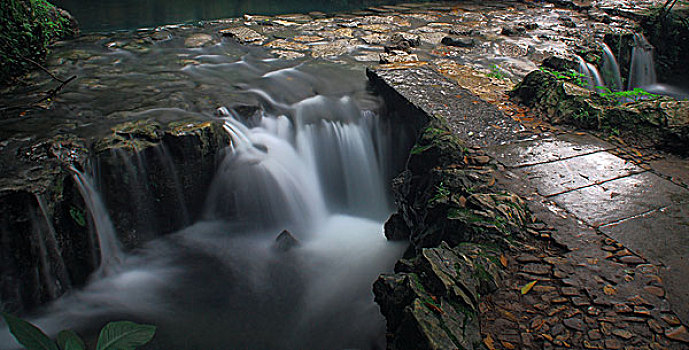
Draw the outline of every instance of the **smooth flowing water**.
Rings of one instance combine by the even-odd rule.
[[[149,117],[167,121],[177,115],[220,119],[232,141],[226,148],[208,192],[202,218],[178,232],[153,240],[131,252],[123,252],[100,195],[97,175],[71,170],[96,230],[94,239],[99,247],[100,267],[84,287],[72,291],[27,317],[51,335],[70,327],[91,338],[106,321],[124,319],[157,325],[156,339],[147,349],[371,349],[384,348],[385,322],[373,300],[372,284],[380,273],[390,271],[406,245],[385,240],[382,224],[392,210],[388,182],[402,166],[411,140],[378,115],[379,99],[366,92],[364,72],[316,61],[281,62],[249,53],[240,53],[219,45],[202,51],[188,49],[198,61],[181,67],[175,58],[180,49],[166,48],[146,55],[161,55],[158,60],[128,58],[127,72],[110,83],[108,90],[118,96],[137,93],[116,85],[135,83],[142,72],[148,72],[149,84],[155,84],[162,71],[181,75],[183,83],[200,87],[182,89],[178,84],[160,84],[159,95],[178,96],[176,101],[197,101],[211,93],[218,97],[225,93],[263,106],[253,115],[240,115],[230,108],[204,109],[205,104],[189,104],[189,110],[162,107],[172,99],[155,97],[127,115],[133,118]],[[64,94],[75,110],[100,107],[104,111],[118,108],[100,92],[92,90],[82,92],[94,95],[87,104],[77,95]],[[276,237],[286,228],[299,242],[289,250],[275,243]],[[6,328],[0,331],[0,348],[17,348]],[[131,157],[137,172],[150,159]],[[101,130],[97,123],[88,123],[83,127]],[[107,69],[107,64],[86,69]],[[172,65],[163,63],[172,54]],[[117,110],[106,115],[121,115]],[[160,148],[161,160],[166,151]]]
[[[577,55],[576,57],[579,64],[579,73],[583,75],[586,79],[587,86],[589,90],[596,91],[596,86],[605,86],[603,79],[597,68],[594,64],[586,62],[583,58]]]
[[[615,91],[621,91],[623,88],[621,77],[620,68],[615,56],[610,48],[606,43],[602,43],[603,53],[604,53],[602,67],[602,71],[603,79],[606,85],[610,90]]]
[[[306,13],[312,11],[332,12],[350,10],[395,3],[393,0],[330,0],[320,1],[298,0],[287,1],[275,0],[146,0],[54,0],[52,3],[69,11],[79,20],[81,30],[86,32],[131,29],[149,26],[233,17],[240,17],[245,14],[260,15],[273,15],[291,13]]]
[[[632,52],[632,56],[629,76],[628,81],[628,90],[631,90],[637,87],[646,87],[657,83],[654,59],[654,48],[645,38],[642,33],[636,33],[634,37],[634,46]]]

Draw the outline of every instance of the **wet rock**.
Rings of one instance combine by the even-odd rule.
[[[578,69],[578,64],[576,61],[559,56],[550,56],[545,58],[542,63],[542,67],[553,70],[558,71],[565,72],[570,70],[574,70]]]
[[[295,247],[300,245],[299,241],[287,230],[283,230],[276,238],[272,248],[280,252],[285,252],[289,251]]]
[[[316,58],[323,57],[333,57],[342,55],[347,53],[351,50],[358,44],[358,40],[354,39],[338,39],[325,44],[319,45],[315,45],[311,47],[311,56]]]
[[[399,213],[393,213],[390,217],[386,222],[384,226],[385,237],[389,240],[398,241],[396,240],[408,241],[411,234],[411,231],[405,222],[403,216]]]
[[[214,41],[212,36],[208,34],[202,33],[197,33],[193,34],[186,38],[184,43],[186,47],[191,48],[196,48],[211,45]]]
[[[526,31],[525,27],[519,26],[506,26],[502,28],[501,33],[502,35],[509,36],[516,36]]]
[[[385,50],[400,50],[410,52],[412,48],[420,46],[420,37],[414,34],[403,32],[393,33],[390,38],[387,45],[385,45]]]
[[[576,25],[571,17],[563,15],[558,18],[562,24],[566,27],[571,28],[575,28],[576,26]]]
[[[230,37],[235,39],[242,44],[257,45],[262,45],[267,39],[266,37],[251,29],[246,27],[233,27],[220,30],[219,33],[225,36]]]
[[[154,40],[161,41],[170,40],[172,37],[172,33],[166,30],[157,30],[149,37]]]
[[[476,45],[476,41],[475,40],[471,38],[461,37],[444,37],[441,41],[441,43],[447,46],[452,46],[466,48],[474,47]]]
[[[308,46],[304,44],[296,42],[292,42],[282,39],[278,39],[265,44],[264,46],[275,49],[283,50],[300,51],[304,51],[308,50]]]
[[[518,24],[520,25],[519,26],[524,28],[527,30],[534,30],[539,28],[538,23],[532,22],[522,22]]]
[[[624,339],[627,340],[631,339],[634,335],[634,334],[627,330],[621,329],[613,329],[612,332],[612,334]]]
[[[307,55],[301,52],[300,52],[281,50],[272,50],[271,53],[281,59],[286,60],[292,60],[301,58],[306,56]]]
[[[413,62],[417,62],[420,60],[416,54],[409,54],[404,51],[391,51],[384,53],[380,54],[380,58],[379,63],[384,64],[396,63]]]
[[[220,122],[201,118],[188,117],[167,123],[160,122],[152,118],[140,119],[111,127],[112,133],[94,142],[92,157],[98,159],[102,173],[100,183],[106,207],[112,210],[110,214],[120,240],[127,249],[135,247],[159,234],[171,232],[180,228],[199,215],[216,167],[216,157],[229,139]],[[184,208],[188,208],[188,217]]]
[[[665,336],[673,340],[685,343],[689,343],[689,332],[685,326],[681,324],[681,326],[667,330],[665,333]]]
[[[441,244],[440,247],[423,250],[420,255],[410,260],[405,260],[404,268],[396,268],[397,271],[406,270],[395,274],[385,274],[380,276],[373,286],[375,299],[387,321],[389,349],[449,349],[453,348],[476,349],[481,340],[476,313],[478,306],[478,293],[488,293],[492,289],[482,289],[489,285],[494,289],[499,280],[499,268],[491,260],[494,253],[478,245],[469,244],[451,249],[447,244]]]
[[[568,327],[569,328],[579,331],[584,331],[585,329],[585,325],[582,319],[580,318],[576,318],[572,317],[574,318],[568,318],[563,320],[564,325]]]

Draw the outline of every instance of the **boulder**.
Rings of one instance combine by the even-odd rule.
[[[388,240],[397,241],[408,241],[411,234],[411,232],[409,228],[405,222],[403,216],[399,213],[393,213],[385,223],[384,228],[385,235]]]
[[[277,236],[273,245],[273,249],[279,252],[286,252],[301,244],[292,234],[292,233],[285,229]]]

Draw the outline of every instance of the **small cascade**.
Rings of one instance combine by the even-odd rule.
[[[605,85],[613,91],[620,91],[624,88],[622,84],[620,69],[617,61],[609,46],[605,43],[602,43],[603,51],[604,54],[602,66],[603,70],[602,74]]]
[[[167,177],[171,179],[173,184],[179,210],[182,216],[182,222],[183,226],[188,226],[191,222],[191,217],[188,210],[183,192],[183,188],[171,157],[165,144],[161,144],[153,148],[164,169]]]
[[[93,220],[98,240],[98,244],[101,258],[100,265],[96,273],[97,276],[108,275],[112,269],[123,261],[124,255],[115,231],[114,226],[98,192],[89,176],[72,167],[73,177],[84,200]]]
[[[228,152],[212,185],[206,207],[206,217],[211,218],[241,218],[271,226],[275,225],[314,224],[317,220],[331,213],[341,213],[379,219],[389,214],[389,202],[383,181],[387,173],[377,155],[388,153],[387,140],[382,140],[378,117],[372,112],[365,113],[358,109],[351,97],[346,96],[339,98],[316,95],[288,105],[273,100],[266,91],[261,91],[260,95],[274,109],[285,113],[266,112],[245,124],[223,107],[216,112],[226,121],[224,127],[232,140]]]
[[[634,46],[632,51],[632,55],[628,83],[628,91],[638,87],[643,87],[653,85],[657,83],[654,60],[654,48],[641,33],[635,33],[634,40]]]
[[[49,292],[53,298],[58,296],[63,291],[70,288],[71,284],[66,266],[59,248],[56,236],[56,232],[54,227],[52,218],[49,214],[46,202],[42,195],[36,194],[36,199],[42,215],[42,218],[45,223],[45,229],[40,230],[41,238],[39,241],[42,256],[41,261],[44,271],[50,271],[49,285],[51,286]]]
[[[597,68],[594,64],[586,62],[582,57],[576,55],[577,60],[579,64],[579,73],[585,76],[587,84],[587,88],[592,91],[597,91],[596,86],[605,86],[603,79]]]

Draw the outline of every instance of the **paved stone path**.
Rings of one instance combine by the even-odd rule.
[[[689,343],[689,334],[680,319],[686,324],[689,317],[689,289],[683,275],[688,272],[689,238],[687,234],[689,190],[681,183],[682,171],[666,172],[671,166],[661,161],[647,164],[635,158],[644,157],[638,150],[609,143],[587,133],[559,130],[552,127],[545,133],[527,123],[521,123],[498,112],[499,100],[490,105],[426,67],[380,70],[368,72],[371,79],[381,79],[398,94],[428,115],[441,115],[448,119],[453,130],[472,147],[481,149],[498,161],[503,171],[499,183],[530,201],[530,208],[541,222],[528,228],[538,240],[532,245],[520,246],[508,256],[508,269],[511,273],[498,292],[485,298],[482,308],[482,331],[488,348],[654,348],[686,348]],[[526,293],[522,288],[537,281]],[[687,164],[677,158],[673,164]]]

